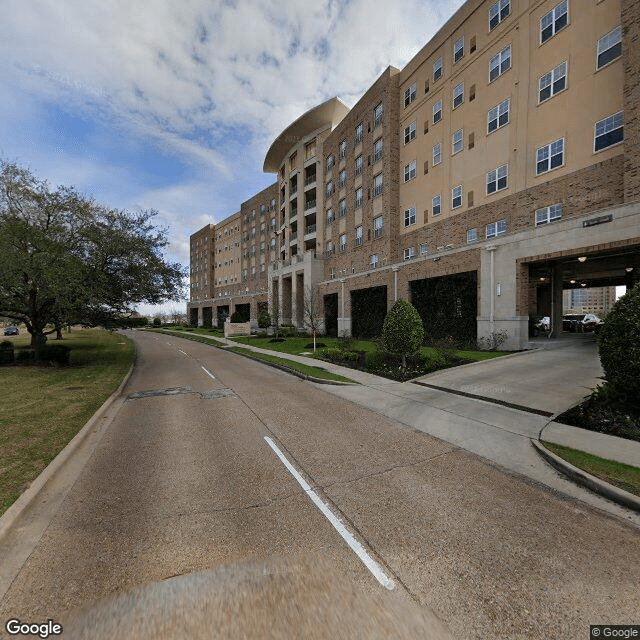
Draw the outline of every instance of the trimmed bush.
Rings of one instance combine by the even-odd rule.
[[[638,283],[616,302],[608,314],[598,334],[598,341],[600,360],[605,373],[606,382],[612,387],[616,394],[626,399],[634,406],[640,405],[640,283]]]
[[[418,352],[424,338],[424,329],[421,318],[414,306],[409,302],[399,298],[385,316],[381,337],[382,346],[387,351],[402,357],[402,367],[406,366],[406,356]]]
[[[271,326],[272,321],[270,315],[267,310],[263,310],[259,312],[257,319],[259,328],[266,329]]]
[[[156,327],[160,327],[162,323],[160,318],[159,317],[155,317],[153,321],[153,326]]]
[[[14,362],[14,344],[10,341],[6,340],[1,342],[0,343],[0,365],[10,364]]]
[[[241,323],[243,322],[243,318],[241,313],[240,312],[236,310],[231,316],[231,320],[230,318],[231,323]]]
[[[42,347],[39,353],[38,359],[40,362],[53,363],[61,365],[68,365],[69,363],[71,348],[64,345],[53,344],[49,345]]]

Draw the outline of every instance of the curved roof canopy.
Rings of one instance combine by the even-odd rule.
[[[350,109],[338,98],[334,97],[308,111],[287,127],[273,142],[266,155],[262,171],[269,173],[277,173],[283,161],[289,152],[298,142],[318,129],[328,126],[332,128],[344,118]]]

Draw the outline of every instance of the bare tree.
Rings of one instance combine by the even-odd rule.
[[[321,313],[322,313],[320,298],[317,291],[317,287],[313,287],[308,285],[305,289],[303,304],[303,313],[305,325],[309,327],[313,335],[314,353],[316,350],[316,335],[321,328],[321,324],[323,320]]]

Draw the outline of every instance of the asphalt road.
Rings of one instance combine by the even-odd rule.
[[[266,567],[296,566],[316,581],[315,588],[301,582],[288,596],[317,603],[317,582],[348,587],[376,599],[378,610],[399,600],[428,616],[432,609],[457,638],[589,638],[589,624],[640,624],[640,562],[638,529],[620,520],[555,494],[461,449],[405,427],[310,383],[225,351],[178,338],[144,332],[130,332],[139,351],[135,371],[124,392],[126,396],[90,458],[1,601],[0,620],[44,621],[74,619],[72,612],[138,586],[199,572],[241,567],[229,583],[237,592],[239,575],[255,566],[265,576]],[[359,557],[313,501],[265,438],[269,440],[351,534],[365,555]],[[390,592],[364,563],[371,562],[395,587]]]

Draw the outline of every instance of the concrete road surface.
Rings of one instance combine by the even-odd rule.
[[[590,624],[640,624],[640,577],[639,530],[631,524],[551,492],[462,449],[403,426],[309,383],[219,349],[174,337],[132,331],[138,351],[137,365],[119,406],[94,451],[60,504],[24,517],[42,524],[42,531],[16,523],[14,540],[9,536],[0,547],[0,573],[7,575],[12,546],[30,549],[0,603],[0,622],[13,618],[30,622],[79,620],[98,600],[159,581],[170,581],[197,571],[229,575],[235,591],[246,567],[311,566],[313,587],[303,581],[285,597],[305,599],[304,589],[316,588],[325,579],[380,600],[376,607],[392,609],[397,598],[429,617],[432,610],[456,638],[587,639]]]

